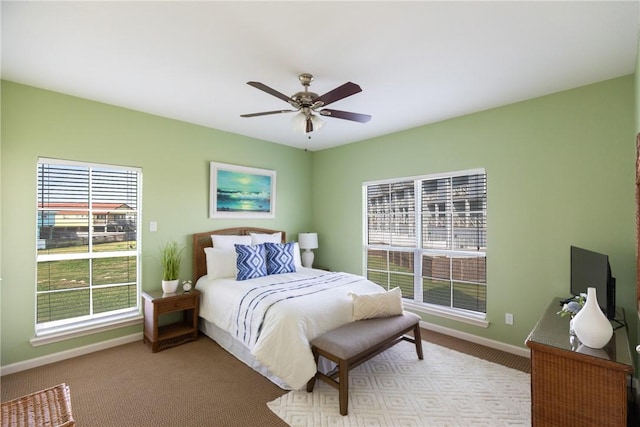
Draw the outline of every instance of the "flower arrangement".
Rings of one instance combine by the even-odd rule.
[[[563,305],[562,309],[556,313],[563,317],[568,315],[573,318],[581,310],[584,305],[586,301],[586,295],[584,292],[579,295],[575,296]]]

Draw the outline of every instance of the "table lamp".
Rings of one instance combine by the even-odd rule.
[[[301,256],[302,265],[307,268],[312,268],[314,257],[314,253],[310,250],[318,248],[318,240],[317,233],[299,233],[298,238],[299,247],[304,250]]]

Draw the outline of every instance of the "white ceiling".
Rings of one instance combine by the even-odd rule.
[[[282,144],[314,150],[350,143],[450,118],[633,73],[635,68],[640,19],[638,2],[448,1],[373,2],[361,1],[305,1],[104,2],[2,1],[2,78],[21,83]],[[310,89],[320,95],[348,81],[359,84],[364,91],[332,104],[331,108],[373,115],[371,122],[365,124],[325,117],[325,126],[308,137],[292,130],[291,113],[242,119],[239,114],[290,108],[285,102],[245,84],[257,80],[289,96],[302,89],[296,76],[305,71],[316,76]]]

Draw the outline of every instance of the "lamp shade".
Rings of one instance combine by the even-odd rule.
[[[323,127],[325,123],[321,118],[314,114],[313,113],[310,117],[313,124],[313,130],[317,131],[318,130]]]
[[[294,131],[301,133],[307,133],[311,131],[316,131],[320,129],[325,123],[321,118],[316,115],[309,112],[306,113],[302,111],[292,117],[292,124]],[[310,131],[307,127],[307,119],[311,119],[312,127]]]
[[[298,238],[299,247],[302,249],[314,249],[318,248],[318,240],[317,233],[299,233]]]
[[[299,112],[293,116],[291,120],[294,132],[295,131],[301,133],[305,133],[306,123],[306,117],[303,112]]]

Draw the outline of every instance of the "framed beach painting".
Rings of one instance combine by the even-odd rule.
[[[276,171],[214,162],[210,162],[210,218],[275,218],[276,176]]]

